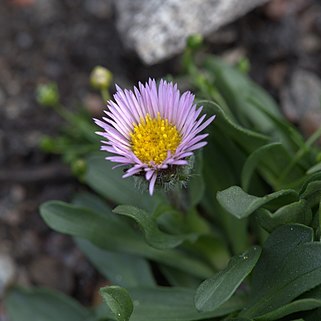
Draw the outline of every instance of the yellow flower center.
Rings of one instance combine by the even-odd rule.
[[[131,143],[134,154],[144,163],[149,164],[153,163],[160,164],[167,158],[167,154],[169,150],[173,155],[181,141],[181,136],[175,125],[171,124],[167,119],[162,119],[158,113],[157,118],[152,118],[148,113],[138,125],[134,125],[134,128],[131,134]]]

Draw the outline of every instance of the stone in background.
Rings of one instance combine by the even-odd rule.
[[[321,123],[321,110],[320,106],[321,102],[321,79],[315,74],[306,70],[298,68],[299,69],[294,70],[288,84],[281,92],[281,103],[283,111],[287,118],[292,122],[298,125],[302,132],[307,137],[313,134],[319,127]]]
[[[185,41],[188,36],[192,34],[199,33],[205,36],[246,13],[252,9],[269,1],[270,0],[159,0],[116,0],[115,4],[118,16],[117,26],[124,43],[128,48],[133,49],[144,62],[151,65],[170,57],[182,51],[185,46]]]

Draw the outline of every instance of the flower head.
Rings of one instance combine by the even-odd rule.
[[[155,80],[150,80],[144,85],[139,83],[138,88],[134,87],[133,91],[123,90],[116,85],[117,91],[114,97],[115,101],[108,101],[107,117],[103,117],[103,121],[95,119],[96,124],[105,130],[97,133],[105,138],[101,150],[114,154],[105,158],[110,161],[129,167],[125,173],[124,178],[134,175],[144,175],[149,184],[149,191],[152,196],[156,181],[168,173],[173,173],[173,169],[189,164],[188,158],[192,156],[194,151],[206,145],[204,139],[209,134],[200,134],[213,120],[215,116],[211,117],[204,122],[206,115],[200,116],[203,107],[196,108],[194,101],[194,95],[187,91],[181,95],[176,84],[168,83],[162,79],[157,87]]]

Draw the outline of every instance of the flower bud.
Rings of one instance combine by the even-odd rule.
[[[246,74],[248,74],[250,70],[250,63],[248,59],[244,57],[242,58],[241,58],[237,64],[238,69],[243,73]]]
[[[90,83],[93,88],[100,90],[104,89],[108,89],[111,83],[113,77],[111,72],[107,69],[101,66],[96,66],[91,73],[90,78]]]
[[[191,49],[198,49],[203,43],[203,36],[200,34],[196,34],[189,36],[187,39],[187,47]]]
[[[54,139],[48,136],[43,136],[40,142],[40,147],[43,151],[48,152],[53,152],[55,149],[55,144],[56,146]]]
[[[53,107],[58,105],[59,103],[59,92],[56,83],[52,82],[51,83],[38,85],[36,92],[36,96],[37,102],[41,105],[48,107]]]
[[[71,168],[72,172],[76,177],[81,178],[86,172],[87,168],[87,164],[85,160],[81,159],[77,159],[71,163]]]

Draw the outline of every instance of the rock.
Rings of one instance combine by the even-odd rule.
[[[25,7],[29,6],[33,4],[35,0],[11,0],[10,4],[11,3],[13,5],[15,5],[19,7]]]
[[[15,265],[11,257],[4,253],[0,253],[0,298],[3,296],[4,292],[9,285],[13,282],[15,276],[16,270]]]
[[[34,257],[40,253],[41,249],[41,241],[37,234],[32,230],[26,230],[21,233],[20,237],[20,241],[15,250],[15,256],[21,260],[22,259],[27,259],[33,257]]]
[[[266,5],[265,9],[265,13],[270,19],[277,20],[284,18],[284,16],[291,14],[296,14],[300,11],[307,7],[311,2],[311,0],[272,0]]]
[[[206,36],[215,31],[220,27],[230,22],[254,8],[269,1],[270,0],[201,0],[187,0],[183,1],[179,0],[116,0],[115,4],[118,15],[118,20],[117,25],[125,45],[130,49],[134,49],[142,60],[147,64],[153,64],[170,57],[178,53],[184,48],[186,39],[191,34],[199,33]]]
[[[29,268],[30,277],[35,284],[40,286],[44,286],[57,289],[66,293],[70,294],[74,287],[74,281],[72,271],[63,264],[55,258],[47,256],[39,257],[32,262]]]
[[[278,62],[276,63],[271,65],[267,70],[266,76],[268,81],[269,85],[271,85],[273,89],[279,90],[284,84],[288,71],[288,67],[286,63],[282,62]]]
[[[98,18],[104,19],[109,18],[112,16],[113,12],[113,5],[112,0],[86,0],[85,3],[85,9],[92,15]]]
[[[288,119],[293,122],[297,123],[305,136],[310,136],[313,132],[319,128],[321,121],[321,110],[320,106],[321,88],[321,80],[314,74],[308,71],[302,69],[298,69],[293,72],[289,84],[281,93],[281,104],[283,111]]]
[[[33,4],[33,8],[35,15],[36,18],[40,24],[48,24],[52,23],[57,19],[58,19],[60,13],[59,10],[59,2],[58,2],[54,0],[35,0]]]

